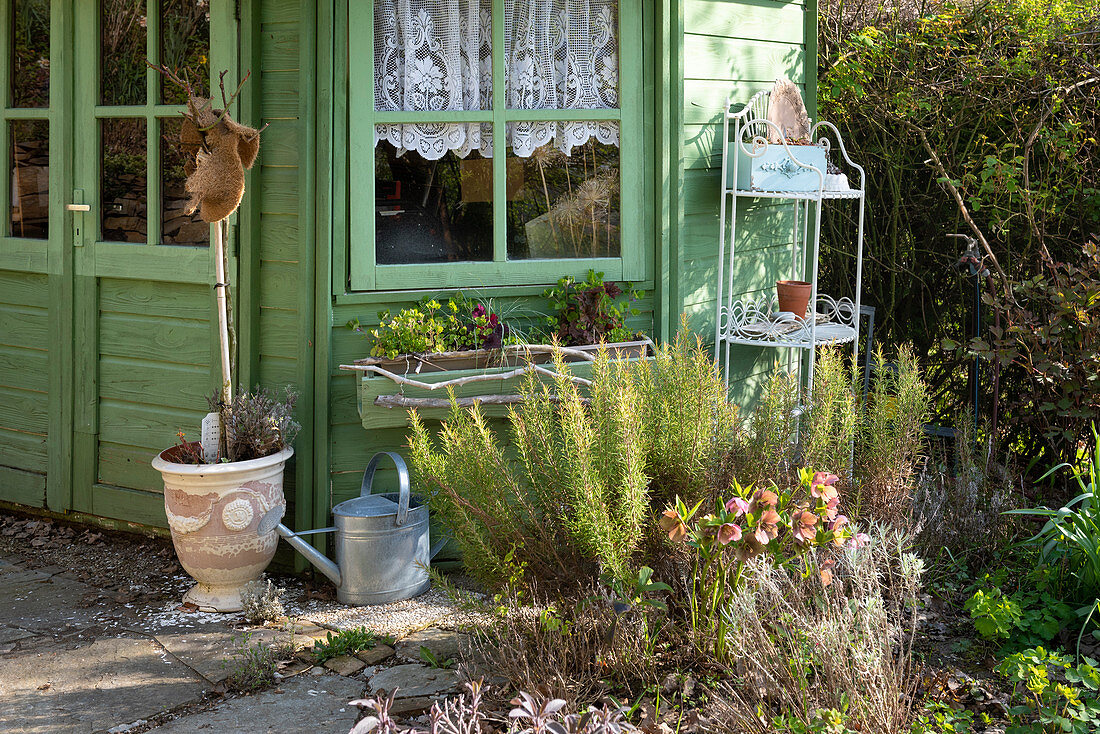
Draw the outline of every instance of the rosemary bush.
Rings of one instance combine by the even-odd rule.
[[[453,530],[470,572],[492,586],[510,578],[515,565],[528,568],[540,581],[569,582],[599,570],[620,577],[625,576],[640,537],[643,518],[648,506],[648,479],[644,472],[644,442],[639,395],[625,365],[614,362],[603,352],[595,361],[589,398],[583,397],[560,358],[555,362],[559,375],[547,386],[529,375],[521,391],[526,401],[508,414],[515,456],[510,456],[478,407],[465,410],[454,406],[436,441],[415,411],[411,415],[410,453],[417,484],[427,492],[432,510]]]

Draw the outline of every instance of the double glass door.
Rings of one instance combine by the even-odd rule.
[[[178,143],[186,93],[151,68],[147,60],[179,71],[199,94],[210,94],[210,79],[227,68],[226,86],[236,77],[236,25],[232,0],[4,0],[5,132],[8,171],[0,197],[8,209],[6,237],[0,238],[0,404],[6,390],[35,408],[6,419],[0,407],[0,466],[32,475],[27,496],[11,500],[154,524],[164,524],[158,478],[149,466],[151,455],[174,442],[180,429],[192,434],[207,409],[204,397],[218,385],[216,323],[211,292],[213,268],[209,226],[187,212],[186,161]],[[45,376],[17,383],[20,362]],[[11,306],[25,318],[10,329],[2,314]],[[3,289],[4,278],[22,283],[19,291]]]

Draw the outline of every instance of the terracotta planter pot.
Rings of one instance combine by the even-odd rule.
[[[788,280],[778,280],[776,284],[779,311],[793,312],[797,317],[805,319],[812,289],[812,284],[804,281]]]
[[[198,583],[184,595],[184,601],[195,604],[203,611],[233,612],[241,610],[241,594],[244,585],[259,578],[273,557],[279,541],[274,527],[284,514],[286,506],[283,490],[283,473],[286,462],[293,454],[292,448],[258,459],[220,464],[184,464],[175,462],[177,448],[162,451],[151,463],[163,476],[165,507],[174,546],[182,566]],[[264,532],[260,533],[260,524],[265,515]]]

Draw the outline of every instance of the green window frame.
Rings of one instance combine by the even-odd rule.
[[[644,278],[643,220],[644,178],[641,53],[643,37],[641,0],[619,0],[619,107],[615,109],[586,109],[522,110],[506,108],[503,94],[494,94],[492,110],[432,112],[388,112],[375,110],[373,57],[374,39],[374,0],[347,0],[348,34],[347,118],[348,254],[347,283],[351,291],[438,289],[550,284],[566,274],[583,278],[590,268],[604,273],[607,280],[640,280]],[[493,260],[423,264],[378,264],[375,260],[375,124],[392,123],[443,122],[492,123],[494,140],[503,142],[506,123],[525,121],[613,121],[619,124],[620,257],[509,260],[507,256],[507,157],[501,148],[492,155],[493,187]],[[504,29],[504,0],[492,0],[493,89],[504,90]]]

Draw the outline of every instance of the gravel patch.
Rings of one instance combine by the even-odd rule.
[[[356,607],[347,607],[333,604],[330,608],[316,611],[305,611],[299,618],[323,627],[342,629],[365,627],[379,635],[399,638],[431,626],[454,629],[482,622],[482,615],[466,611],[458,605],[442,590],[433,588],[420,596],[383,605]]]

